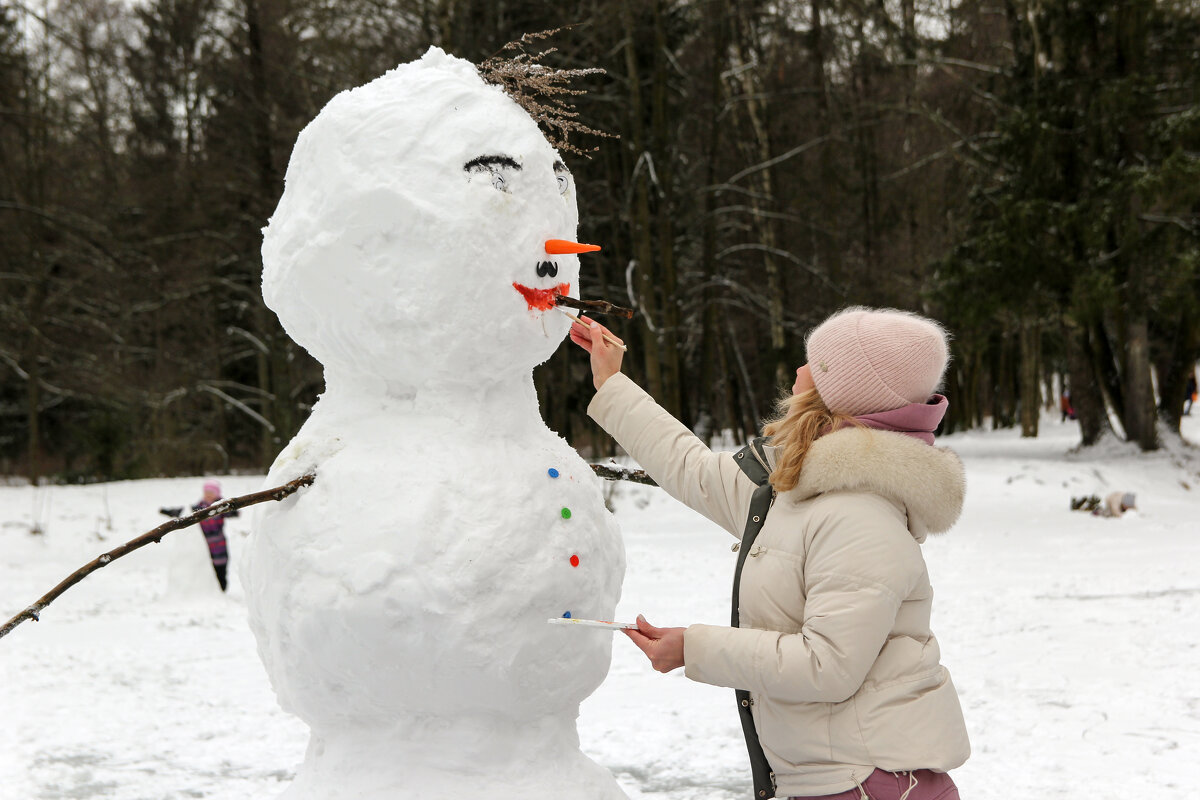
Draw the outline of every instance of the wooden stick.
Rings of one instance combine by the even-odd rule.
[[[634,470],[614,464],[590,464],[591,469],[597,476],[607,480],[625,480],[652,486],[659,485],[642,470]]]
[[[585,328],[590,330],[589,326],[585,323],[577,316],[572,314],[559,306],[555,308],[571,319],[576,323]],[[627,351],[627,347],[623,344],[614,339],[607,334],[602,333],[603,339],[624,351]]]
[[[315,474],[309,473],[281,486],[242,496],[223,500],[187,516],[174,519],[138,537],[103,554],[74,572],[50,591],[0,627],[0,639],[28,619],[39,621],[41,611],[71,587],[93,572],[106,566],[117,559],[152,542],[157,543],[169,532],[193,525],[207,518],[226,514],[231,511],[271,500],[278,501],[288,497],[302,487],[310,485],[315,481]]]
[[[579,300],[566,295],[559,295],[554,299],[558,305],[562,305],[592,314],[609,314],[622,317],[630,320],[635,313],[633,309],[624,308],[603,300]]]

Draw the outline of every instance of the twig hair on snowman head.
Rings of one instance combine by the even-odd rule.
[[[619,138],[615,135],[592,128],[579,121],[575,106],[566,98],[586,94],[585,90],[572,88],[568,85],[573,79],[596,74],[605,74],[605,70],[599,68],[557,69],[543,64],[541,59],[557,51],[555,47],[535,53],[528,52],[525,46],[554,35],[570,26],[521,35],[520,39],[507,43],[501,50],[478,65],[479,74],[485,82],[498,86],[526,111],[533,120],[546,131],[546,139],[557,149],[585,156],[600,149],[583,150],[568,141],[571,132],[607,138]],[[509,51],[519,51],[514,57],[504,57],[500,54]]]

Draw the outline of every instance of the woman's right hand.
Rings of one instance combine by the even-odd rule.
[[[605,340],[605,333],[614,340],[623,344],[614,334],[603,326],[586,317],[581,317],[583,324],[573,322],[570,329],[570,339],[589,353],[594,385],[598,391],[607,379],[620,371],[624,351],[619,347]]]
[[[655,670],[664,673],[685,665],[685,647],[684,643],[686,627],[660,628],[651,625],[640,613],[637,618],[637,630],[624,629],[623,631],[646,655]]]

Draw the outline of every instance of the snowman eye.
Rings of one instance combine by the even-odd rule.
[[[503,173],[504,169],[521,170],[521,166],[516,160],[509,156],[501,155],[484,155],[473,159],[465,164],[463,168],[470,176],[476,173],[488,173],[494,188],[500,191],[508,192],[507,181]]]
[[[570,187],[570,174],[565,165],[562,161],[556,161],[553,165],[554,170],[560,195],[566,196]]]

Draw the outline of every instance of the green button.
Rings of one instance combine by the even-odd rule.
[[[571,512],[569,508],[561,508],[561,515],[563,519],[571,519]]]

